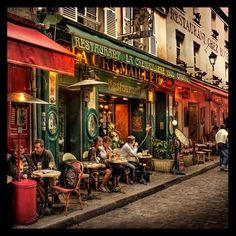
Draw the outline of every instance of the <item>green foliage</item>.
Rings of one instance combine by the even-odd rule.
[[[109,122],[108,125],[108,135],[112,140],[111,148],[113,149],[115,148],[119,148],[123,146],[124,142],[122,139],[120,139],[119,131],[115,128],[115,125],[111,122]]]
[[[172,159],[172,155],[174,152],[173,145],[170,143],[164,140],[157,139],[153,138],[152,142],[154,153],[154,154],[153,158],[160,159]]]

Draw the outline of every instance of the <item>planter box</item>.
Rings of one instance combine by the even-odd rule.
[[[162,172],[170,172],[174,165],[174,160],[170,159],[152,159],[152,170]]]
[[[183,158],[184,162],[184,166],[187,167],[191,166],[192,164],[193,166],[193,155],[184,155]]]

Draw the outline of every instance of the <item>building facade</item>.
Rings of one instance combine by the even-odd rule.
[[[112,137],[114,146],[121,145],[128,135],[133,134],[142,145],[140,149],[150,149],[152,137],[167,140],[169,136],[169,123],[174,118],[178,120],[178,127],[189,137],[198,140],[209,131],[213,124],[219,124],[227,117],[228,107],[227,92],[226,87],[228,79],[227,20],[219,9],[216,11],[210,8],[168,8],[158,7],[154,8],[122,7],[64,7],[60,8],[8,8],[8,14],[11,19],[22,22],[22,18],[28,18],[32,25],[49,38],[64,47],[74,55],[75,60],[74,75],[53,70],[45,70],[38,67],[29,69],[35,76],[28,75],[24,77],[36,79],[26,81],[28,92],[38,97],[50,101],[52,105],[34,107],[34,119],[31,114],[28,119],[31,128],[27,134],[30,139],[25,145],[31,150],[30,144],[35,137],[43,137],[48,148],[52,149],[58,163],[62,152],[71,152],[80,159],[97,135],[108,135]],[[108,84],[99,86],[90,84],[74,89],[68,87],[89,77]],[[209,56],[212,51],[216,57],[214,68],[209,61]],[[222,111],[218,111],[218,106]]]

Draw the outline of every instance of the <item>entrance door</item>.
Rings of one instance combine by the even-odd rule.
[[[120,139],[126,140],[129,134],[129,113],[128,104],[115,104],[115,120],[116,128],[119,132],[120,136]]]
[[[195,141],[198,141],[199,139],[199,124],[198,109],[198,105],[195,103],[190,103],[188,104],[189,116],[189,138],[190,138]]]

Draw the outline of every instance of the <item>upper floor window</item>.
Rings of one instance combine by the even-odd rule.
[[[186,66],[186,64],[183,60],[184,53],[183,48],[184,39],[185,35],[179,31],[177,29],[176,32],[176,64],[177,64],[181,65]]]
[[[225,47],[228,49],[229,44],[228,39],[228,25],[224,24],[224,37],[225,43]]]
[[[216,29],[216,16],[215,12],[212,11],[211,14],[211,22],[212,36],[214,38],[217,40],[217,36],[219,35],[218,31]]]
[[[94,7],[63,7],[63,16],[76,22],[78,22],[86,26],[95,30],[98,30],[98,28],[100,24],[98,21],[98,8]]]
[[[132,26],[133,12],[133,8],[129,7],[125,7],[122,9],[123,17],[123,35],[132,33],[133,31]],[[129,43],[127,44],[133,45],[133,40],[127,38],[127,39],[123,41],[127,43]]]
[[[198,65],[199,57],[200,45],[198,43],[194,42],[193,44],[194,58],[194,66],[195,70],[199,70]]]
[[[156,42],[157,44],[156,37],[156,32],[155,27],[156,29],[155,24],[155,15],[153,15],[153,24],[152,22],[153,26],[152,24],[153,28],[152,26],[153,35],[150,37],[149,38],[149,53],[154,54],[152,55],[157,55],[157,47]]]
[[[115,7],[107,7],[105,8],[104,9],[104,24],[105,28],[104,33],[112,37],[116,38],[117,36],[117,24],[116,11]]]
[[[200,25],[201,15],[199,11],[199,8],[197,7],[193,7],[193,20]]]

